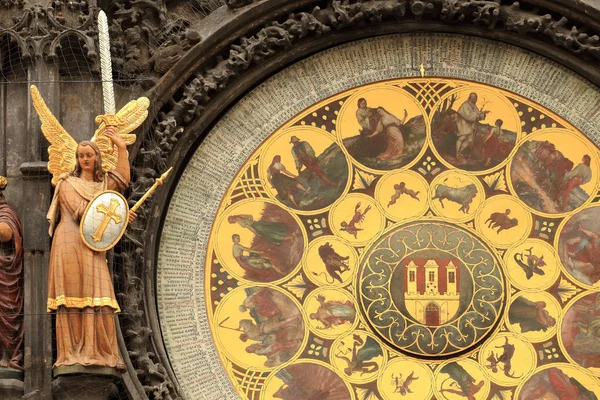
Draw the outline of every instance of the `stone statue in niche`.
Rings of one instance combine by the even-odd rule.
[[[134,99],[114,115],[102,115],[95,119],[100,125],[91,141],[82,141],[78,145],[51,113],[36,88],[32,86],[31,91],[34,105],[42,123],[42,131],[50,143],[48,169],[53,175],[54,195],[47,217],[50,223],[49,234],[53,238],[50,256],[48,286],[48,312],[56,312],[56,337],[57,357],[54,367],[54,375],[73,373],[115,374],[124,370],[125,366],[119,353],[114,315],[121,310],[115,296],[112,280],[105,255],[105,250],[115,245],[120,235],[111,243],[103,248],[95,248],[86,242],[85,227],[81,225],[91,207],[103,213],[109,218],[98,218],[95,231],[90,235],[100,241],[111,221],[120,221],[122,234],[128,220],[132,221],[136,216],[134,212],[129,210],[124,199],[122,216],[117,216],[112,202],[89,207],[106,191],[118,197],[114,191],[123,191],[128,187],[130,179],[130,168],[126,146],[135,142],[135,135],[129,134],[146,119],[149,102],[146,98]]]
[[[0,350],[1,354],[0,365],[0,378],[6,375],[14,375],[14,371],[10,370],[22,371],[23,351],[23,260],[22,231],[21,223],[15,210],[7,204],[2,192],[7,186],[7,179],[0,175]]]

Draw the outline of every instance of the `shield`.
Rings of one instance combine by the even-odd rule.
[[[85,244],[91,249],[95,251],[105,251],[110,249],[115,246],[123,234],[127,226],[129,209],[126,199],[120,193],[113,191],[103,191],[97,195],[90,201],[83,214],[80,225],[80,234]]]

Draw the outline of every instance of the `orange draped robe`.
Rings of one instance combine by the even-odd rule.
[[[48,286],[48,312],[56,311],[56,324],[57,358],[54,367],[79,365],[89,367],[111,367],[121,371],[126,368],[119,354],[114,316],[120,309],[115,297],[112,279],[108,267],[105,252],[96,252],[87,247],[80,236],[79,223],[85,208],[95,195],[104,190],[124,190],[128,184],[118,172],[112,171],[105,175],[105,182],[89,182],[74,176],[62,177],[57,185],[51,207],[48,213],[50,224],[50,234],[53,238],[50,256]],[[53,232],[57,211],[60,211],[60,221]]]

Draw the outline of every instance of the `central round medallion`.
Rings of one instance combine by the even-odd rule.
[[[361,310],[374,332],[396,350],[415,356],[427,358],[437,358],[465,353],[474,348],[491,333],[500,320],[505,301],[505,285],[500,260],[491,249],[469,229],[438,220],[422,220],[396,226],[387,231],[366,249],[362,256],[357,287]]]

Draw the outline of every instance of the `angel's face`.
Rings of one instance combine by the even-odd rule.
[[[83,145],[78,147],[77,152],[77,158],[80,165],[83,171],[90,172],[94,172],[96,160],[96,153],[92,147]]]

